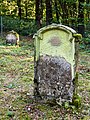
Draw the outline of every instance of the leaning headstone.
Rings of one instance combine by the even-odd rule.
[[[76,71],[77,55],[77,47],[78,35],[76,32],[76,31],[69,27],[62,25],[61,25],[54,24],[50,25],[40,29],[34,36],[35,55],[34,57],[35,61],[34,76],[35,90],[34,92],[36,97],[38,96],[44,100],[47,101],[51,101],[55,100],[58,104],[62,104],[64,102],[72,102],[73,94],[75,88],[75,84],[74,83]]]
[[[19,45],[19,34],[16,32],[12,30],[11,32],[10,30],[6,36],[6,44],[15,45]]]

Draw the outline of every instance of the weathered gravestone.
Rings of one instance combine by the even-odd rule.
[[[42,28],[34,35],[35,55],[35,72],[34,77],[35,89],[34,94],[35,92],[35,96],[40,96],[43,100],[48,101],[48,100],[51,101],[55,100],[58,104],[62,104],[64,102],[72,102],[73,94],[75,86],[74,83],[76,70],[77,56],[77,47],[76,47],[78,39],[78,35],[75,30],[74,30],[69,27],[62,25],[53,24],[46,27]]]
[[[12,30],[11,32],[10,30],[6,36],[6,44],[15,45],[19,45],[19,34],[16,32]]]

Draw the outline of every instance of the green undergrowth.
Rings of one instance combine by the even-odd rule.
[[[74,105],[69,105],[67,102],[62,106],[50,104],[48,103],[46,104],[41,101],[36,101],[33,96],[33,92],[34,84],[33,86],[34,72],[34,53],[33,40],[30,39],[25,37],[21,37],[20,41],[20,45],[19,47],[15,46],[7,46],[4,44],[4,37],[2,40],[0,37],[0,43],[1,41],[0,48],[0,120],[90,120],[90,53],[86,51],[81,51],[79,57],[80,58],[78,68],[79,74],[77,92],[80,97],[81,101],[81,105],[77,107]],[[76,98],[78,99],[77,95]]]

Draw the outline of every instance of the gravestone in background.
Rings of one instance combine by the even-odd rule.
[[[77,37],[76,31],[72,29],[69,27],[62,25],[61,25],[54,24],[50,25],[40,29],[34,36],[35,54],[34,58],[35,58],[34,78],[35,88],[35,92],[34,90],[35,96],[40,96],[43,100],[48,101],[48,100],[51,101],[55,100],[58,104],[62,104],[64,102],[72,102],[73,94],[75,86],[74,83],[75,75],[76,71],[77,55],[76,48],[77,50],[76,44],[77,46],[76,40],[77,42],[76,35]]]
[[[19,45],[19,34],[16,32],[12,30],[13,31],[8,32],[6,36],[6,44],[15,45]]]

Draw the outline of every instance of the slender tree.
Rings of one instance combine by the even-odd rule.
[[[54,0],[55,4],[55,9],[56,15],[57,23],[59,23],[59,13],[57,4],[57,0]]]
[[[18,11],[18,15],[21,20],[21,0],[17,0]]]
[[[36,11],[35,9],[36,15],[35,13],[36,19],[36,23],[38,30],[42,25],[42,19],[43,15],[42,4],[42,0],[36,0]]]
[[[84,0],[79,0],[78,13],[78,31],[81,35],[82,34],[83,37],[84,35],[85,28],[84,23],[84,6],[83,6],[84,4]]]
[[[45,0],[46,6],[46,25],[48,25],[52,23],[52,0]]]
[[[90,0],[86,0],[86,4],[87,8],[86,6],[87,12],[87,16],[89,21],[90,19]]]
[[[26,1],[25,4],[25,12],[26,14],[25,15],[27,20],[28,12],[28,1]]]

